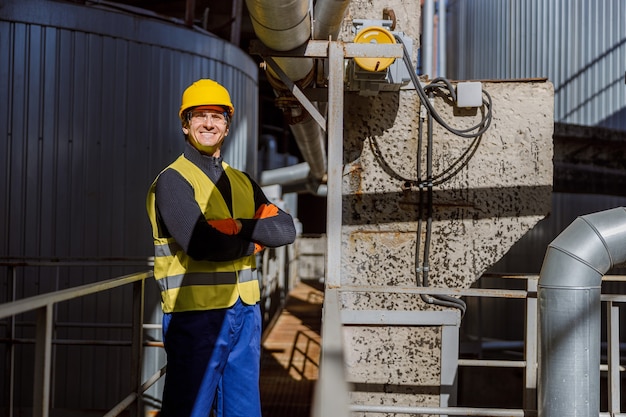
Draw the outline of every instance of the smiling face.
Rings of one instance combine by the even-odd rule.
[[[193,109],[182,129],[191,145],[195,147],[200,153],[211,156],[220,157],[220,149],[229,131],[229,125],[228,120],[224,113],[224,109],[219,106],[198,106]]]

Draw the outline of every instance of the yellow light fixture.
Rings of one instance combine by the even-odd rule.
[[[374,26],[364,28],[356,34],[354,41],[355,43],[382,44],[395,44],[396,41],[392,33],[382,27]],[[365,70],[375,72],[383,71],[389,67],[394,62],[395,58],[355,57],[354,60],[358,66]]]

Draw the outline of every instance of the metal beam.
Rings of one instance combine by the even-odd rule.
[[[47,304],[37,310],[36,339],[34,369],[33,404],[33,417],[48,417],[49,413],[52,362],[51,357],[53,309],[53,304]]]
[[[342,183],[343,161],[343,121],[344,87],[343,77],[344,65],[344,53],[343,44],[338,42],[329,42],[328,53],[329,78],[328,85],[328,171],[327,182],[328,186],[327,201],[327,230],[326,287],[336,287],[341,285],[341,248],[342,216]]]

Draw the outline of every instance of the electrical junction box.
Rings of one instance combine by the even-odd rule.
[[[483,104],[482,90],[482,86],[481,82],[459,82],[456,89],[457,103],[457,107],[464,107],[468,108],[473,107],[481,107]]]
[[[359,66],[355,59],[349,60],[346,68],[347,86],[347,91],[356,91],[363,96],[372,96],[377,94],[382,91],[397,91],[403,88],[408,88],[411,81],[409,72],[402,58],[396,58],[390,65],[386,66],[384,70],[376,71]],[[408,51],[412,51],[413,45],[413,40],[401,32],[388,31],[393,21],[389,20],[370,20],[354,19],[353,23],[357,37],[369,28],[374,30],[378,27],[391,34],[395,38],[391,40],[396,44],[395,35],[401,39]],[[383,35],[382,39],[387,39]]]

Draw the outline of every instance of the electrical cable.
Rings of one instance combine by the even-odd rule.
[[[426,187],[427,205],[426,228],[426,234],[424,244],[424,252],[422,265],[420,268],[416,263],[416,272],[421,270],[421,280],[417,274],[418,285],[425,287],[429,286],[429,277],[430,267],[429,263],[432,232],[433,204],[432,150],[433,146],[433,133],[432,129],[433,121],[433,115],[428,111],[428,122],[426,156],[427,167],[426,170]],[[440,295],[420,294],[421,299],[427,303],[441,306],[452,307],[460,310],[462,318],[466,310],[466,305],[464,301],[447,295]],[[421,221],[423,214],[423,201],[421,197],[424,192],[422,186],[420,189],[420,216],[418,221]],[[421,227],[418,228],[416,247],[416,252],[419,252],[419,243],[421,240]],[[421,146],[417,147],[418,161],[421,160]],[[418,178],[422,175],[418,170]],[[420,129],[420,136],[424,130]],[[421,145],[421,136],[418,143]]]
[[[449,81],[440,77],[435,79],[424,88],[419,80],[412,64],[410,55],[402,38],[398,35],[393,35],[403,47],[403,60],[408,70],[409,74],[422,103],[437,122],[447,130],[458,136],[466,138],[472,138],[483,134],[491,124],[492,116],[491,108],[492,104],[491,96],[487,92],[483,90],[483,105],[487,111],[479,123],[469,128],[463,129],[454,128],[444,121],[432,104],[428,98],[426,90],[438,90],[447,89],[452,98],[456,103],[456,94],[453,86]],[[470,134],[474,129],[476,132]]]
[[[441,174],[442,178],[438,184],[448,179],[460,170],[462,166],[457,167],[451,174],[444,177],[445,173],[453,169],[456,164],[468,155],[470,159],[475,152],[480,141],[480,136],[487,130],[491,123],[492,115],[491,111],[492,101],[490,95],[484,90],[483,106],[486,110],[480,122],[474,126],[464,129],[453,128],[442,119],[431,102],[434,97],[435,92],[447,91],[453,102],[456,102],[456,95],[453,85],[445,78],[435,78],[429,85],[422,87],[413,68],[407,49],[400,37],[396,35],[396,39],[403,45],[404,62],[408,69],[421,102],[428,114],[428,122],[426,156],[426,181],[422,181],[421,172],[421,160],[423,129],[423,118],[421,114],[418,130],[417,163],[417,184],[419,191],[419,201],[416,248],[415,257],[415,271],[418,286],[428,287],[430,267],[429,262],[432,233],[433,207],[433,195],[434,177],[432,171],[433,119],[450,132],[461,137],[474,139],[471,145],[455,163]],[[426,303],[460,309],[462,318],[466,310],[466,303],[462,300],[451,296],[441,295],[420,294],[421,299]],[[424,193],[426,193],[426,237],[425,235],[422,263],[419,256],[424,214]]]
[[[432,232],[433,204],[433,187],[432,164],[433,134],[432,124],[433,116],[429,111],[428,116],[427,149],[427,154],[426,158],[427,164],[427,176],[426,180],[427,190],[427,221],[426,236],[424,244],[424,260],[422,270],[422,286],[427,287],[430,285],[428,279],[430,270],[429,261]],[[432,304],[456,308],[461,311],[461,317],[465,316],[466,304],[463,300],[453,297],[445,295],[429,295],[426,297],[422,297],[423,300]]]

